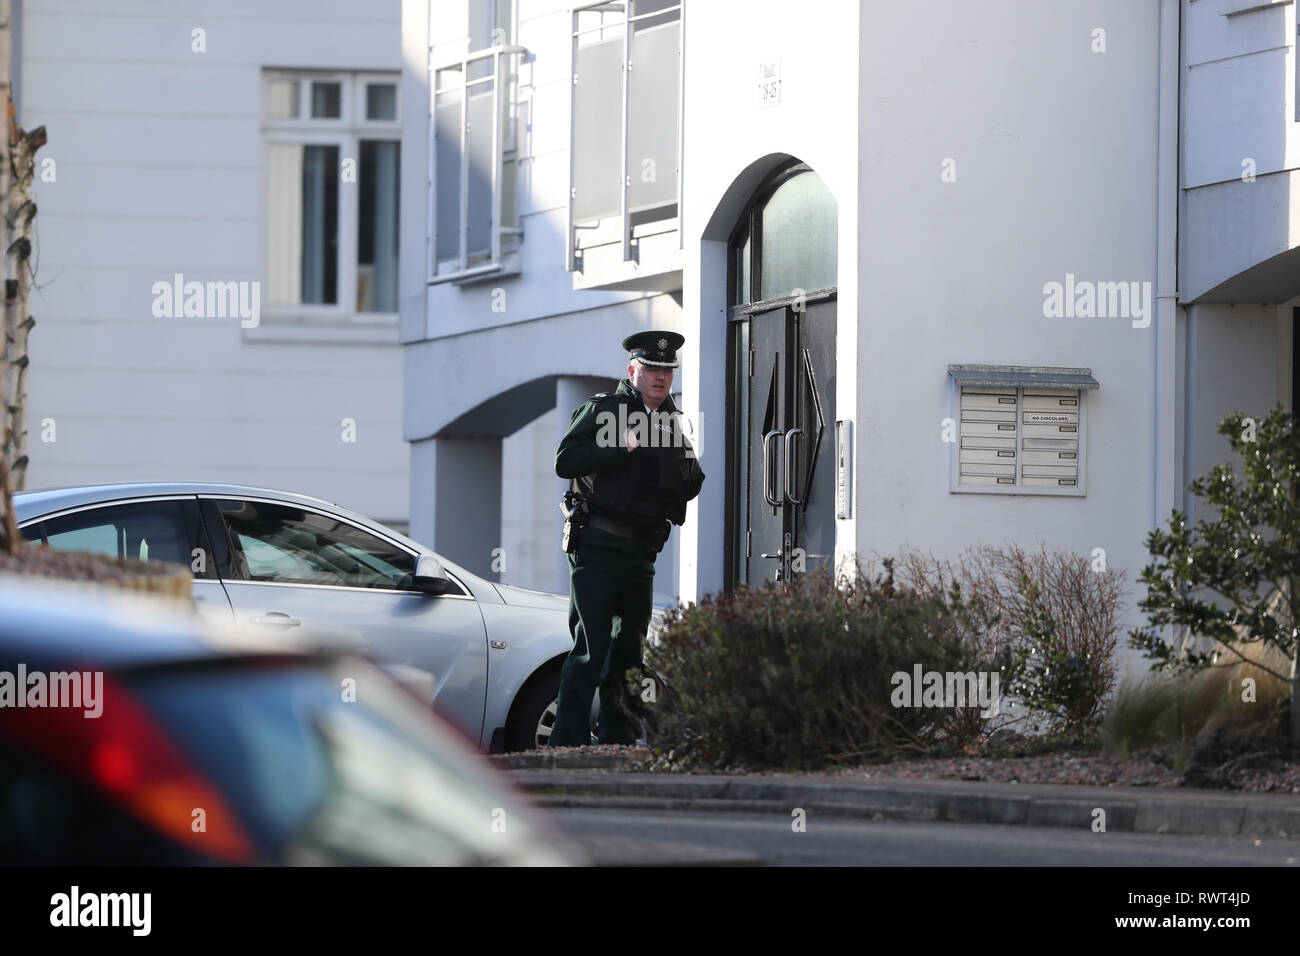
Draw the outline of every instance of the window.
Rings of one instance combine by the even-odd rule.
[[[26,540],[45,544],[58,551],[94,553],[105,557],[162,561],[183,566],[191,571],[195,548],[207,548],[199,526],[198,513],[192,498],[127,503],[81,510],[25,525],[21,532]],[[198,579],[216,578],[216,570],[212,562],[204,562],[203,570],[194,573]]]
[[[234,578],[252,581],[406,590],[412,588],[415,557],[397,546],[335,517],[301,509],[262,502],[225,500],[220,502],[220,511],[231,541]]]
[[[949,366],[955,388],[956,410],[951,490],[1074,495],[1084,494],[1085,396],[1089,389],[1099,387],[1087,369],[996,366]]]
[[[682,4],[673,0],[629,0],[625,3],[598,2],[575,8],[572,13],[571,59],[573,75],[567,270],[583,271],[582,250],[609,241],[605,224],[618,226],[613,240],[622,245],[622,262],[634,259],[634,229],[677,219],[680,193],[682,93]]]
[[[730,241],[730,304],[734,306],[793,296],[798,288],[807,293],[836,287],[838,263],[838,208],[835,198],[823,181],[804,164],[796,161],[778,170],[758,193],[743,216]]]
[[[525,48],[513,45],[513,4],[506,0],[470,0],[468,52],[443,59],[429,71],[434,112],[429,131],[434,180],[430,212],[429,283],[464,281],[477,277],[517,271],[517,247],[522,233],[516,222],[514,203],[517,153],[513,70]]]
[[[266,189],[265,280],[266,314],[344,318],[358,314],[396,314],[397,308],[400,151],[398,80],[397,74],[321,74],[268,71],[265,75]]]

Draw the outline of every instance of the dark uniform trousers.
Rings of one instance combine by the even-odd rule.
[[[597,730],[597,743],[634,743],[641,729],[630,714],[624,671],[642,666],[642,641],[651,617],[655,552],[641,556],[583,541],[576,555],[568,555],[571,579],[569,621],[576,644],[563,664],[556,722],[549,742],[550,746],[576,746],[590,744],[589,718],[595,692],[599,687],[601,704]]]

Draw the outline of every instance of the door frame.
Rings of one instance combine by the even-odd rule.
[[[789,155],[770,170],[747,201],[726,237],[726,297],[725,376],[726,388],[724,441],[725,447],[725,484],[723,578],[723,592],[733,592],[739,580],[738,529],[745,516],[739,515],[739,483],[746,456],[737,454],[736,435],[740,412],[739,396],[747,392],[749,368],[745,368],[743,381],[737,361],[737,334],[739,325],[747,322],[752,314],[792,305],[799,301],[811,303],[837,297],[838,286],[806,291],[802,296],[791,295],[763,300],[758,298],[761,293],[762,232],[761,225],[762,211],[773,194],[792,177],[806,173],[821,176],[806,161]],[[740,288],[742,247],[746,237],[749,245],[748,266],[748,288],[743,291],[744,304],[737,304],[742,295]]]

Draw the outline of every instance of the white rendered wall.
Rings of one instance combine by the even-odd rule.
[[[1104,548],[1107,563],[1134,578],[1145,562],[1144,536],[1155,520],[1157,415],[1156,282],[1159,2],[1111,0],[1033,4],[994,0],[976,5],[950,1],[929,4],[924,18],[913,7],[881,2],[867,3],[863,16],[860,242],[857,281],[861,303],[858,364],[857,547],[864,553],[891,554],[909,546],[951,554],[975,543],[1045,545],[1089,556]],[[1086,497],[950,494],[948,444],[941,441],[941,421],[950,415],[948,363],[1090,367],[1102,388],[1087,395]],[[1066,281],[1067,272],[1082,280],[1149,282],[1150,325],[1126,318],[1045,318],[1043,284]],[[1106,29],[1106,52],[1093,52],[1096,28]],[[944,182],[941,173],[949,158],[955,163],[956,181]]]
[[[559,420],[568,417],[553,409],[502,441],[502,549],[506,564],[499,576],[501,583],[550,591],[556,589],[556,570],[560,565],[559,539],[550,510],[559,518],[558,496],[542,486],[535,478],[554,468],[555,443],[552,439]]]
[[[1158,4],[1114,1],[1102,4],[932,3],[921,16],[916,6],[884,3],[827,4],[822,18],[780,3],[714,4],[691,9],[687,22],[686,243],[686,331],[701,338],[700,362],[684,369],[684,394],[717,409],[724,398],[723,243],[739,211],[729,188],[751,166],[787,154],[807,162],[837,197],[840,214],[836,416],[855,420],[854,518],[839,522],[838,554],[890,554],[908,546],[953,553],[970,544],[1014,539],[1082,550],[1105,547],[1113,564],[1138,565],[1141,531],[1153,521],[1155,321],[1140,330],[1124,319],[1045,319],[1042,286],[1069,273],[1095,281],[1155,282]],[[940,440],[942,420],[949,415],[948,363],[1092,366],[1103,387],[1091,403],[1087,498],[952,495],[948,490],[949,446]],[[704,594],[721,584],[722,487],[705,485],[695,525],[687,525],[682,593]],[[758,64],[780,59],[781,104],[760,110],[754,92]],[[1092,53],[1093,31],[1100,22],[1108,28],[1107,53]],[[721,447],[721,417],[702,425]],[[944,163],[951,158],[956,181],[943,182]],[[1123,473],[1121,486],[1100,478]]]
[[[794,156],[808,164],[836,198],[839,207],[838,242],[837,416],[851,419],[856,398],[857,288],[859,164],[858,48],[860,27],[857,4],[841,0],[802,8],[774,0],[690,5],[686,21],[684,207],[684,332],[690,342],[699,342],[698,353],[687,353],[681,377],[686,411],[698,415],[704,450],[700,460],[708,477],[682,531],[681,594],[692,601],[722,588],[724,580],[725,489],[726,241],[750,196],[751,188],[735,188],[738,177],[753,178],[752,187],[784,158]],[[760,109],[756,90],[760,65],[780,59],[781,89],[779,105]],[[852,550],[854,522],[839,522],[837,554]]]
[[[1184,0],[1183,178],[1186,189],[1186,224],[1181,233],[1183,259],[1179,282],[1185,300],[1193,300],[1243,270],[1300,245],[1300,123],[1296,123],[1295,5],[1280,3],[1268,6],[1243,0]]]
[[[31,308],[37,324],[31,336],[28,487],[167,478],[245,482],[324,496],[382,519],[404,524],[408,516],[407,450],[401,436],[401,358],[395,327],[323,329],[274,327],[264,316],[260,328],[243,330],[238,319],[154,318],[152,286],[178,273],[197,281],[263,281],[263,67],[397,71],[399,64],[399,4],[394,0],[361,4],[338,0],[232,0],[217,6],[195,0],[118,0],[104,6],[53,0],[23,3],[21,121],[29,127],[45,124],[50,140],[37,159],[55,159],[56,180],[37,183],[39,266]],[[57,441],[41,442],[41,421],[55,421]],[[194,29],[205,30],[206,53],[192,52]],[[355,420],[356,442],[344,442],[343,419]]]
[[[1225,14],[1263,5],[1245,0],[1184,0],[1185,36],[1185,153],[1184,186],[1192,188],[1219,182],[1241,181],[1244,158],[1253,160],[1258,176],[1300,167],[1300,125],[1295,122],[1295,84],[1294,39],[1296,28],[1294,4],[1279,4],[1231,16]]]
[[[1214,466],[1232,461],[1227,437],[1217,433],[1222,419],[1236,410],[1261,421],[1277,401],[1290,405],[1281,374],[1289,372],[1289,348],[1280,349],[1279,324],[1290,316],[1279,318],[1279,309],[1269,306],[1200,305],[1189,308],[1189,374],[1194,376],[1191,397],[1188,467],[1190,478],[1206,474]],[[1202,517],[1191,498],[1188,509],[1193,518]]]

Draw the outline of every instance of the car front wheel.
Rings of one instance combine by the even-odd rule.
[[[546,746],[554,728],[560,679],[560,669],[555,667],[526,690],[514,710],[513,718],[506,734],[506,748],[510,751],[527,750]]]
[[[539,749],[547,746],[554,729],[556,719],[561,671],[559,667],[555,667],[547,674],[538,680],[525,692],[516,708],[506,735],[506,750],[513,751]],[[593,701],[590,723],[593,741],[599,702],[599,690]]]

